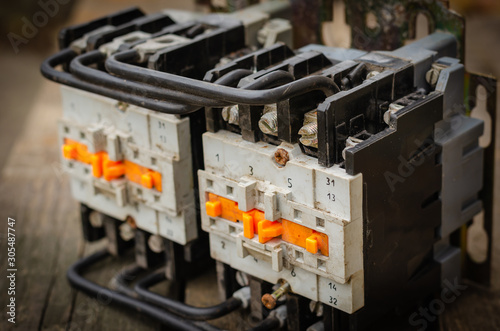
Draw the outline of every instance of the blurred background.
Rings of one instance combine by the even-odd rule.
[[[56,119],[61,113],[59,89],[57,85],[44,79],[39,72],[39,67],[43,59],[57,50],[57,32],[64,26],[84,22],[132,6],[139,6],[147,14],[166,8],[207,11],[209,0],[196,4],[194,0],[57,0],[58,6],[49,19],[39,18],[38,27],[26,28],[26,21],[32,21],[48,1],[26,0],[9,1],[3,0],[0,5],[0,208],[3,217],[18,217],[26,223],[20,235],[22,249],[19,254],[24,264],[33,262],[33,266],[24,268],[25,279],[20,279],[20,294],[30,305],[21,306],[20,316],[26,320],[31,314],[43,317],[27,324],[21,329],[32,330],[36,329],[59,330],[68,329],[76,296],[65,298],[68,288],[64,279],[64,269],[84,253],[79,229],[76,220],[78,212],[76,203],[69,196],[67,183],[57,167],[58,157]],[[500,0],[450,0],[450,7],[466,17],[466,68],[471,71],[500,77]],[[476,330],[485,325],[481,321],[489,318],[496,319],[496,330],[500,330],[500,240],[499,211],[496,209],[496,219],[492,290],[479,289],[467,292],[460,300],[474,304],[453,305],[444,322],[449,330]],[[344,2],[336,1],[334,7],[334,20],[324,25],[324,43],[331,46],[350,47],[350,29],[345,22]],[[188,300],[194,300],[201,305],[216,301],[215,274],[211,274],[204,282],[195,282],[188,290]],[[87,323],[85,315],[73,317],[80,320],[76,325],[83,326],[70,330],[89,329],[98,322]],[[55,307],[60,307],[61,311],[43,311],[50,300],[58,300]],[[51,195],[42,197],[35,195],[45,184]],[[68,215],[67,219],[50,219],[52,209],[60,214]],[[63,258],[55,253],[56,259],[49,256],[51,251],[64,250]],[[53,238],[65,236],[64,240],[51,242],[46,238]],[[500,174],[500,165],[497,152],[496,173]],[[43,228],[40,224],[53,224],[54,228]],[[101,309],[89,304],[82,309]],[[218,5],[226,0],[212,0],[212,4]],[[37,180],[39,174],[43,174],[48,180]],[[25,187],[19,187],[20,178],[24,178]],[[134,323],[133,319],[125,318],[123,323]],[[204,288],[206,284],[213,287],[210,293]],[[116,330],[119,325],[109,325],[110,330]],[[34,282],[48,285],[43,287],[35,286]],[[1,317],[0,330],[6,324]],[[462,328],[465,320],[471,328]],[[107,318],[95,313],[96,318]],[[496,180],[497,198],[499,185]],[[57,208],[65,208],[65,214]],[[111,315],[121,319],[123,315]],[[142,329],[144,324],[136,324]],[[73,223],[70,227],[66,221]]]

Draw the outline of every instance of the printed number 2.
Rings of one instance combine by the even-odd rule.
[[[337,298],[332,298],[334,297],[330,296],[329,303],[335,305],[336,307],[337,303]]]

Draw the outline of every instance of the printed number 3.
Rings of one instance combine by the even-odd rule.
[[[337,298],[332,298],[334,297],[330,296],[329,303],[335,305],[337,305]]]

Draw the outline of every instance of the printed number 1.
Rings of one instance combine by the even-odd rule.
[[[216,154],[217,161],[219,162],[219,154]]]

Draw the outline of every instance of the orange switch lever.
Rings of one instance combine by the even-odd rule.
[[[119,178],[125,174],[126,170],[125,166],[122,161],[110,161],[106,153],[104,156],[103,154],[103,167],[102,165],[104,179],[108,181]]]
[[[244,236],[247,238],[251,239],[253,238],[255,234],[255,230],[254,219],[251,213],[243,213],[242,218],[243,218],[243,222]]]
[[[261,243],[265,243],[270,240],[281,235],[283,232],[283,228],[281,223],[277,221],[272,222],[267,220],[263,220],[258,223],[258,228],[259,242]]]
[[[150,173],[146,173],[141,175],[141,185],[149,189],[153,188],[154,182],[152,175]]]
[[[315,234],[314,234],[307,238],[306,239],[306,249],[309,253],[314,254],[315,254],[319,251],[318,250],[319,247],[317,238]]]
[[[221,202],[219,201],[207,201],[206,204],[206,211],[209,216],[214,217],[219,217],[222,213],[222,209]]]
[[[76,159],[77,157],[77,150],[75,145],[73,144],[64,144],[62,148],[63,152],[63,156],[67,159]]]
[[[97,153],[92,155],[91,158],[92,172],[94,177],[99,178],[101,177],[103,172],[102,167],[103,153],[101,152],[102,153]]]

